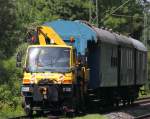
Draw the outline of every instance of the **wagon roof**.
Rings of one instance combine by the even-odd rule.
[[[135,48],[141,51],[147,51],[147,49],[142,42],[141,42],[130,37],[129,39],[131,40]]]
[[[115,36],[117,40],[119,45],[131,47],[134,47],[132,41],[127,37],[119,34],[113,33]]]
[[[119,45],[126,47],[135,48],[138,50],[143,51],[147,51],[147,49],[142,42],[139,41],[130,37],[129,37],[119,34],[112,32],[102,29],[98,28],[93,26],[94,27],[92,27],[94,31],[95,31],[97,35],[97,39],[101,41],[102,42],[108,43],[112,44]]]
[[[106,30],[101,29],[94,27],[93,28],[93,29],[96,33],[98,41],[99,40],[102,42],[111,43],[112,44],[116,44],[117,45],[118,44],[117,40],[114,35],[110,32]]]
[[[99,41],[102,42],[108,43],[116,45],[120,45],[124,47],[136,48],[137,49],[143,51],[147,51],[146,47],[141,43],[141,42],[129,37],[127,37],[123,35],[118,34],[110,31],[98,28],[94,26],[88,24],[84,22],[79,20],[80,21],[75,21],[59,20],[55,20],[57,21],[48,22],[43,25],[45,25],[49,27],[52,27],[63,40],[70,45],[70,41],[70,37],[74,37],[75,41],[75,42],[71,44],[72,45],[75,47],[76,47],[78,53],[85,54],[86,51],[85,50],[87,47],[87,43],[90,39],[91,40],[95,42]]]

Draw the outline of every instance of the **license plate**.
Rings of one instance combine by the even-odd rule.
[[[28,92],[29,91],[29,87],[22,87],[22,91],[24,92]]]

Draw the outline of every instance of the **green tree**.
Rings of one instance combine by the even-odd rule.
[[[143,24],[143,9],[144,9],[142,1],[138,0],[129,0],[127,3],[127,0],[121,0],[117,1],[111,0],[101,0],[99,4],[101,4],[99,9],[101,10],[99,11],[106,11],[104,12],[100,12],[101,21],[101,25],[105,26],[114,30],[114,31],[118,31],[124,34],[129,35],[137,39],[140,39],[141,34],[142,36]],[[124,5],[121,7],[119,6]],[[118,8],[120,9],[117,9]]]
[[[12,54],[15,50],[16,47],[18,43],[18,39],[16,37],[15,27],[16,25],[15,18],[16,20],[14,9],[14,1],[6,0],[1,0],[0,7],[0,12],[1,10],[0,15],[0,58],[3,59],[1,58],[6,58],[12,55]]]

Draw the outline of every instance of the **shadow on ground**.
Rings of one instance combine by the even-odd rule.
[[[59,113],[53,112],[54,113],[48,112],[41,114],[43,115],[37,115],[35,114],[31,117],[23,116],[11,118],[8,119],[42,119],[40,118],[45,119],[58,119],[63,118],[63,119],[67,117],[72,118],[80,118],[80,119],[85,117],[88,118],[88,115],[100,115],[102,118],[103,119],[104,116],[111,119],[112,114],[113,115],[116,115],[118,117],[124,117],[122,116],[129,117],[134,117],[132,118],[147,114],[150,112],[150,105],[149,103],[147,104],[134,104],[129,106],[125,106],[117,107],[119,108],[104,106],[106,107],[101,108],[98,106],[97,105],[93,106],[94,105],[87,107],[86,111],[77,113],[75,114],[70,113],[66,114]],[[90,117],[89,119],[91,119]]]

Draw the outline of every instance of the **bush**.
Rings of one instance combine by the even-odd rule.
[[[14,55],[13,57],[7,60],[3,61],[1,61],[1,64],[3,64],[1,68],[2,69],[4,70],[1,70],[1,74],[3,74],[0,78],[0,109],[1,111],[5,109],[2,109],[7,107],[13,109],[17,108],[18,105],[20,105],[20,98],[21,100],[20,93],[20,87],[21,81],[18,79],[20,78],[22,73],[21,74],[21,69],[17,69],[16,67],[16,63]]]

